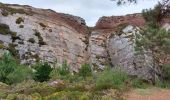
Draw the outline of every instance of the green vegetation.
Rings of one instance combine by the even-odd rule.
[[[36,70],[35,75],[35,80],[41,82],[48,81],[50,79],[50,75],[49,77],[51,70],[52,72],[52,70],[51,66],[47,63],[42,63],[44,64],[38,64],[35,66]]]
[[[142,14],[144,18],[148,25],[156,28],[159,26],[159,23],[161,19],[160,16],[161,18],[160,11],[160,6],[158,5],[153,9],[147,9],[142,11]]]
[[[63,65],[59,66],[56,66],[51,73],[50,76],[52,79],[68,79],[71,75],[69,68],[69,67],[66,60],[61,64]]]
[[[25,21],[24,20],[24,19],[20,17],[16,19],[16,24],[20,24]]]
[[[150,85],[141,79],[129,77],[126,73],[117,67],[117,68],[112,69],[108,67],[102,71],[100,72],[93,73],[89,64],[83,64],[78,73],[71,73],[67,61],[65,60],[61,65],[57,63],[53,66],[56,66],[53,68],[47,63],[39,63],[33,66],[29,67],[28,66],[19,64],[9,53],[5,53],[3,57],[0,60],[0,81],[4,83],[0,83],[0,98],[5,99],[15,99],[19,98],[26,99],[31,99],[44,100],[42,99],[49,100],[58,98],[59,99],[63,98],[68,99],[84,100],[102,99],[106,100],[111,99],[115,99],[120,100],[126,91],[133,87],[138,88],[146,88]],[[170,84],[168,83],[157,81],[155,85],[155,86],[163,88],[169,88]],[[169,70],[168,64],[167,66],[163,68],[168,72],[164,74],[169,78],[169,73],[168,68]],[[52,81],[56,81],[55,84],[51,85]],[[108,94],[110,95],[106,95],[106,93]]]
[[[0,81],[5,83],[8,84],[12,84],[22,82],[24,80],[30,79],[32,74],[31,72],[32,72],[30,68],[29,67],[25,67],[19,64],[10,54],[11,53],[6,53],[2,56],[4,57],[0,60]]]
[[[18,45],[14,44],[12,44],[12,43],[8,45],[10,46],[6,49],[9,50],[13,57],[18,58],[19,58],[18,51],[18,49],[17,51],[15,47]]]
[[[0,43],[0,49],[6,48],[5,47],[3,43]]]
[[[0,24],[0,34],[7,35],[8,34],[12,34],[12,32],[10,30],[9,26],[5,24]]]
[[[155,81],[156,86],[168,88],[166,87],[169,87],[170,75],[169,73],[170,69],[166,63],[167,62],[163,60],[163,57],[165,57],[170,54],[170,30],[165,30],[167,29],[162,28],[160,23],[162,19],[161,11],[160,4],[153,9],[148,10],[144,10],[142,14],[145,19],[147,23],[147,24],[143,30],[142,29],[142,33],[141,31],[142,36],[138,37],[136,41],[136,48],[135,48],[138,53],[142,52],[146,50],[147,51],[152,51],[152,53],[154,60],[160,62],[158,61],[163,61],[159,66],[162,71],[162,72],[155,74],[159,74],[160,78],[159,76]]]
[[[107,69],[103,71],[98,77],[96,81],[96,89],[99,90],[113,88],[118,89],[123,88],[127,85],[125,84],[126,82],[124,81],[128,80],[128,77],[126,73],[120,70],[116,70],[112,71],[111,69]]]
[[[83,77],[84,78],[91,76],[92,76],[92,72],[91,67],[89,64],[84,64],[80,67],[82,68],[79,70],[79,75]]]
[[[24,25],[20,25],[19,28],[24,28]]]
[[[40,31],[39,33],[36,29],[35,32],[35,36],[37,36],[39,41],[38,43],[41,47],[41,45],[46,45],[46,42],[43,41],[43,37],[41,36]]]
[[[34,38],[30,38],[28,41],[28,42],[32,43],[36,43],[35,42]]]

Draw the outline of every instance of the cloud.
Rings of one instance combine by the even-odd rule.
[[[157,0],[139,0],[137,4],[121,6],[117,6],[116,3],[110,0],[73,0],[36,0],[0,0],[0,2],[15,4],[31,5],[32,6],[40,8],[52,9],[58,12],[67,13],[74,15],[79,16],[85,19],[88,26],[94,26],[98,19],[102,16],[103,16],[122,15],[135,13],[139,13],[143,10],[142,9],[151,8],[155,7],[153,6],[159,1]]]

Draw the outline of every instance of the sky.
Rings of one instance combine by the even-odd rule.
[[[118,6],[117,7],[116,2],[109,0],[0,0],[0,2],[5,3],[13,4],[30,5],[37,8],[53,9],[54,10],[57,12],[67,13],[70,14],[81,17],[86,20],[86,24],[89,26],[94,26],[100,17],[105,16],[110,16],[115,15],[113,16],[119,15],[123,15],[135,13],[139,13],[144,9],[152,8],[157,4],[158,0],[138,0],[138,3],[136,4],[129,4],[122,6]]]

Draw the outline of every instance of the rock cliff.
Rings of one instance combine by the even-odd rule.
[[[91,63],[94,70],[98,70],[102,69],[107,65],[112,67],[119,66],[124,70],[130,75],[134,75],[140,77],[144,79],[151,80],[155,77],[155,71],[159,73],[159,68],[155,63],[153,59],[151,51],[145,51],[140,54],[136,54],[135,48],[135,44],[136,38],[141,36],[140,32],[142,27],[146,24],[140,14],[135,14],[123,16],[118,16],[104,17],[100,18],[95,27],[91,29],[88,27],[83,19],[79,17],[61,13],[58,13],[48,9],[40,9],[27,6],[0,4],[0,54],[7,50],[9,51],[19,59],[20,59],[22,64],[33,64],[39,61],[46,61],[50,63],[57,62],[61,63],[66,59],[72,71],[78,71],[82,63]],[[169,27],[168,23],[163,26]]]

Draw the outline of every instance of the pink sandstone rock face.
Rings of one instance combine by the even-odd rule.
[[[129,24],[134,26],[143,27],[145,23],[145,21],[141,15],[142,14],[129,14],[131,15],[119,16],[104,17],[102,17],[100,18],[95,27],[97,29],[113,29],[118,28],[116,27],[122,24],[127,24],[127,25]]]

